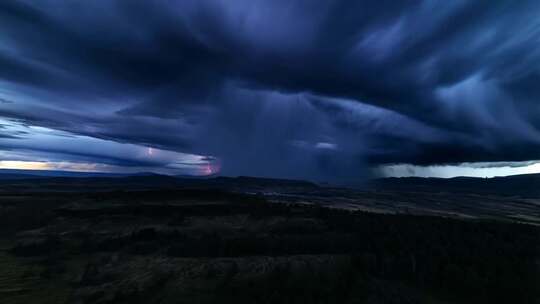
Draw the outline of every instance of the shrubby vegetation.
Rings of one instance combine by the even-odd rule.
[[[244,276],[236,265],[208,285],[195,286],[207,295],[196,298],[201,303],[430,303],[430,297],[458,303],[539,303],[540,270],[540,230],[536,226],[511,223],[463,220],[405,215],[387,215],[331,209],[314,206],[270,204],[259,198],[219,192],[187,192],[184,197],[206,202],[205,204],[155,204],[183,195],[178,192],[127,193],[101,194],[96,199],[130,202],[97,208],[61,208],[54,213],[65,221],[71,218],[80,221],[117,221],[121,227],[123,218],[153,220],[160,224],[133,230],[129,233],[96,236],[90,231],[67,234],[32,243],[20,243],[11,250],[12,254],[25,257],[56,255],[71,256],[121,253],[128,256],[149,256],[173,259],[184,258],[195,258],[207,261],[220,258],[242,259],[255,256],[288,257],[303,255],[314,257],[335,256],[337,261],[323,267],[313,258],[310,265],[300,267],[295,262],[285,262],[256,277]],[[164,283],[148,291],[141,291],[134,296],[124,295],[114,299],[121,303],[151,303],[144,294],[155,293],[168,285]],[[211,224],[234,220],[234,216],[242,216],[242,224],[234,223],[234,229],[210,229]],[[209,226],[193,224],[196,219],[203,219]]]

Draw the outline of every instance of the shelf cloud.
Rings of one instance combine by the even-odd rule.
[[[14,161],[23,154],[25,159],[95,163],[124,167],[132,166],[177,173],[207,172],[209,164],[229,175],[249,175],[341,181],[360,179],[373,167],[401,164],[408,166],[459,166],[464,163],[490,163],[501,166],[540,159],[540,49],[540,4],[536,1],[328,1],[284,0],[268,1],[216,0],[156,1],[6,1],[0,2],[0,117],[0,144],[3,161]],[[142,159],[133,152],[150,148],[160,152]],[[81,149],[76,143],[82,138],[94,147]],[[174,165],[188,163],[191,169]]]

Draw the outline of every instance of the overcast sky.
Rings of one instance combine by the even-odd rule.
[[[225,0],[132,1],[0,0],[0,168],[15,167],[122,172],[151,171],[170,174],[203,174],[248,175],[335,181],[360,180],[372,174],[438,176],[472,175],[488,176],[539,172],[540,146],[540,1],[455,1]]]

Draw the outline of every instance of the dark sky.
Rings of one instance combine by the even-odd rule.
[[[0,4],[0,162],[15,164],[34,161],[56,168],[113,171],[125,170],[196,174],[215,173],[329,180],[354,180],[366,175],[370,168],[396,164],[411,166],[461,165],[474,163],[516,166],[540,159],[540,1],[373,1],[279,0],[79,1],[57,0],[21,1],[3,0]]]

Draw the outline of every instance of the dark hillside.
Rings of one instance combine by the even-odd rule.
[[[0,257],[12,266],[0,270],[2,303],[181,303],[180,299],[189,303],[509,303],[539,303],[540,265],[540,230],[537,226],[490,221],[475,221],[423,216],[377,214],[328,208],[312,205],[268,203],[261,197],[208,189],[94,192],[80,193],[5,193],[0,196],[0,222],[4,247]]]
[[[438,192],[442,191],[451,192],[473,193],[531,197],[540,197],[540,174],[528,174],[524,175],[518,175],[502,177],[487,178],[459,177],[446,179],[442,178],[422,178],[416,177],[388,178],[378,179],[371,182],[370,186],[375,189],[381,190],[408,191],[417,191]]]

